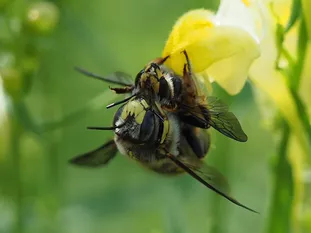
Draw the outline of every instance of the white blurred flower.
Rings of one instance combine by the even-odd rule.
[[[7,100],[6,96],[4,92],[3,85],[1,77],[1,74],[0,77],[0,125],[6,120],[8,116],[7,115]]]

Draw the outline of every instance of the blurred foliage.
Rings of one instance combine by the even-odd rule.
[[[234,195],[242,202],[259,211],[260,215],[253,214],[235,206],[210,191],[187,176],[166,178],[146,170],[119,155],[106,169],[93,170],[81,169],[69,166],[67,161],[75,155],[93,148],[112,137],[111,133],[86,131],[86,125],[109,125],[115,110],[105,110],[104,106],[113,100],[114,95],[107,91],[108,85],[84,77],[74,71],[73,66],[81,66],[100,74],[108,74],[117,70],[128,72],[134,76],[146,62],[160,55],[166,39],[175,20],[187,10],[203,7],[215,10],[220,2],[199,0],[187,1],[145,1],[141,0],[127,1],[123,0],[109,1],[56,0],[52,1],[22,0],[0,0],[0,67],[1,81],[6,94],[7,119],[1,121],[0,140],[0,232],[30,233],[41,232],[85,233],[116,232],[154,233],[219,232],[311,232],[311,220],[310,177],[306,176],[304,187],[304,196],[294,199],[298,191],[293,163],[288,160],[291,130],[281,116],[275,121],[279,127],[273,129],[264,127],[264,118],[255,97],[256,91],[248,82],[240,94],[233,97],[214,84],[214,94],[227,102],[242,124],[250,139],[246,144],[237,143],[212,131],[212,149],[206,159],[228,177]],[[277,44],[281,58],[289,54],[283,49],[285,34],[299,23],[299,49],[295,64],[279,70],[288,80],[288,85],[295,100],[307,133],[310,126],[306,105],[299,95],[300,78],[305,62],[308,43],[305,22],[302,17],[300,1],[294,0],[290,21],[286,27],[279,27]],[[307,170],[309,163],[304,161],[303,167]],[[294,211],[297,205],[302,211]]]

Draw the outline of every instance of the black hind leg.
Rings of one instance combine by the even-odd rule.
[[[205,147],[206,147],[204,143],[203,145],[202,138],[198,137],[198,136],[195,131],[195,128],[187,125],[182,129],[182,133],[186,140],[190,146],[195,155],[199,158],[203,158],[207,152]]]

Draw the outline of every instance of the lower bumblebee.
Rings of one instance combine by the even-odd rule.
[[[69,161],[73,164],[91,167],[100,167],[106,165],[110,160],[114,158],[118,151],[122,154],[127,156],[148,168],[158,173],[165,174],[177,174],[185,172],[206,186],[235,204],[251,211],[256,212],[242,204],[230,196],[229,190],[229,186],[225,178],[216,169],[209,166],[201,160],[206,154],[209,148],[210,142],[209,134],[205,131],[184,123],[180,120],[176,114],[165,111],[154,101],[150,102],[144,98],[135,96],[119,108],[115,114],[112,127],[89,127],[89,129],[100,130],[114,130],[114,138],[103,145],[96,149],[76,157]]]

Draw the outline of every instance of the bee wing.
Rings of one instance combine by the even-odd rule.
[[[115,143],[114,140],[113,140],[108,141],[108,142],[96,149],[75,157],[69,161],[72,164],[81,166],[92,167],[98,167],[106,165],[112,158],[114,158],[118,151]]]
[[[234,114],[228,110],[228,106],[218,99],[219,98],[213,97],[208,97],[207,100],[207,110],[210,117],[209,123],[210,125],[221,133],[235,140],[242,142],[246,142],[248,139],[247,135],[244,132],[238,120]]]
[[[177,165],[185,171],[194,178],[204,185],[218,194],[222,196],[231,202],[241,207],[253,212],[258,213],[258,212],[244,205],[232,197],[230,195],[230,189],[227,181],[225,177],[216,169],[207,165],[200,160],[193,157],[191,161],[187,160],[189,159],[179,158],[168,153],[168,157]]]
[[[228,110],[228,106],[221,101],[215,97],[207,97],[207,104],[200,104],[191,106],[183,104],[180,105],[182,109],[180,118],[187,123],[201,128],[207,128],[211,126],[218,131],[226,136],[238,141],[242,142],[246,142],[248,139],[247,135],[244,132],[238,120],[234,114]]]
[[[89,77],[90,77],[106,82],[123,86],[133,86],[134,84],[133,78],[129,74],[122,72],[118,71],[104,77],[85,70],[85,69],[77,67],[75,67],[75,70]]]

